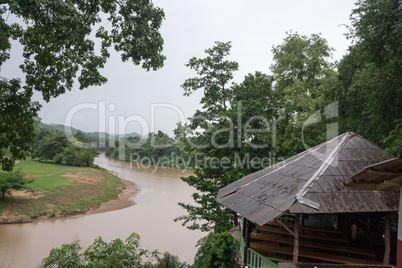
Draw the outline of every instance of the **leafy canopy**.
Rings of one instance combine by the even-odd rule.
[[[202,268],[211,268],[209,267],[220,268],[235,267],[235,259],[238,253],[239,246],[235,239],[228,232],[218,233],[211,232],[205,237],[200,239],[197,244],[198,250],[194,259],[194,265],[191,267]]]
[[[0,171],[0,188],[1,198],[4,200],[7,194],[11,196],[11,190],[19,190],[28,189],[27,183],[28,184],[32,182],[32,181],[25,178],[24,174],[19,170],[15,170],[17,171],[10,172]]]
[[[401,141],[401,136],[397,135],[402,117],[402,71],[401,67],[402,63],[402,14],[399,0],[358,0],[355,8],[352,12],[351,19],[352,24],[348,36],[354,43],[339,64],[338,70],[338,85],[332,88],[329,92],[332,98],[339,100],[340,128],[342,132],[353,131],[378,144],[385,147],[391,152],[398,155],[402,152]]]
[[[10,59],[11,41],[16,39],[23,47],[23,55],[24,61],[20,66],[25,76],[25,82],[22,87],[19,78],[1,77],[0,82],[0,106],[3,110],[0,114],[0,149],[10,148],[11,156],[5,161],[1,152],[2,169],[12,170],[14,160],[23,158],[23,153],[27,148],[27,144],[33,140],[33,120],[40,108],[38,102],[32,102],[31,98],[34,90],[41,92],[45,101],[58,96],[73,88],[74,82],[77,78],[80,89],[102,85],[108,81],[100,72],[110,56],[109,50],[110,46],[121,53],[121,58],[124,62],[129,60],[147,70],[155,70],[162,67],[166,56],[162,56],[163,40],[159,31],[164,17],[163,10],[155,6],[148,0],[124,0],[120,1],[112,0],[89,1],[75,0],[68,1],[56,0],[0,0],[0,69],[4,62]],[[22,20],[22,24],[10,22],[9,17],[10,13]],[[96,52],[96,44],[94,40],[99,41],[100,52]]]
[[[118,238],[108,243],[104,241],[101,237],[96,238],[93,244],[83,251],[83,249],[77,240],[69,244],[64,244],[59,248],[53,248],[50,252],[49,256],[43,259],[40,267],[44,268],[51,267],[83,267],[92,268],[120,267],[157,268],[161,267],[170,268],[184,268],[189,266],[185,263],[181,263],[177,257],[165,252],[162,257],[158,251],[154,251],[151,253],[147,250],[140,248],[140,238],[138,234],[133,233],[124,241]],[[157,261],[152,262],[153,258]]]
[[[237,63],[228,61],[224,58],[229,55],[230,43],[216,42],[213,48],[205,50],[207,55],[204,59],[191,58],[188,67],[196,66],[198,77],[189,79],[183,84],[185,95],[201,88],[205,89],[202,101],[204,110],[196,112],[190,120],[190,126],[179,126],[175,133],[187,143],[187,151],[193,150],[196,156],[195,175],[181,179],[197,190],[192,196],[196,205],[179,203],[189,213],[174,219],[191,229],[220,232],[227,230],[237,223],[237,214],[221,206],[216,200],[219,189],[251,173],[274,164],[279,161],[305,150],[303,146],[303,122],[312,114],[321,108],[323,86],[328,77],[333,75],[332,66],[328,59],[331,51],[325,39],[315,34],[310,38],[290,33],[282,44],[273,48],[274,56],[273,77],[259,72],[248,74],[240,84],[230,84],[233,73],[237,69]],[[318,128],[316,123],[305,130],[309,132],[309,144],[315,145],[321,142],[323,128]],[[209,79],[210,74],[227,73],[221,77],[227,78],[219,83],[217,79]],[[217,96],[226,97],[227,105]],[[200,82],[205,80],[205,85]]]

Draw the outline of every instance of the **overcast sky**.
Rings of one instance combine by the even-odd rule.
[[[72,121],[72,126],[88,132],[101,130],[105,125],[107,131],[116,133],[125,128],[127,133],[134,131],[145,134],[152,130],[151,125],[156,130],[162,130],[170,135],[181,117],[190,117],[199,106],[202,92],[198,92],[190,97],[183,96],[183,90],[180,86],[186,79],[195,76],[195,72],[184,66],[191,57],[204,57],[204,50],[213,46],[215,41],[233,41],[230,59],[239,62],[239,70],[235,75],[235,82],[241,82],[246,74],[258,71],[270,74],[269,67],[272,63],[271,47],[282,43],[287,31],[291,31],[310,36],[313,33],[320,33],[335,50],[333,60],[339,60],[346,54],[350,41],[343,36],[347,31],[345,26],[350,24],[349,17],[355,1],[349,0],[283,0],[279,1],[259,0],[155,0],[154,4],[164,9],[166,17],[161,30],[165,43],[163,52],[167,59],[163,68],[157,71],[147,72],[129,62],[122,63],[118,53],[113,53],[102,73],[108,78],[108,83],[99,87],[93,87],[80,91],[76,83],[74,90],[46,103],[42,101],[40,93],[34,96],[35,100],[40,100],[43,106],[39,114],[43,122],[62,124]],[[2,67],[1,75],[9,78],[19,76],[17,55]],[[153,104],[157,106],[153,108],[154,119],[150,121]],[[126,120],[126,128],[119,120]],[[15,50],[18,51],[18,47],[15,43]],[[112,122],[109,129],[108,122]]]

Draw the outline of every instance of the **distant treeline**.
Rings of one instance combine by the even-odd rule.
[[[41,123],[37,127],[34,141],[30,148],[29,154],[35,159],[36,158],[41,161],[50,160],[60,163],[76,166],[93,166],[94,157],[98,155],[100,151],[105,151],[106,155],[119,160],[130,161],[139,163],[143,165],[157,165],[165,167],[180,168],[188,168],[193,166],[193,162],[195,152],[186,148],[183,142],[170,137],[161,131],[154,133],[150,133],[145,139],[138,136],[124,136],[120,138],[114,137],[107,134],[98,136],[91,133],[86,133],[72,128],[70,140],[67,133],[60,126],[56,128],[50,128],[46,125]]]
[[[144,165],[155,165],[174,168],[188,168],[193,166],[194,154],[195,154],[194,150],[189,150],[181,140],[177,140],[160,131],[156,133],[149,133],[145,139],[137,136],[120,138],[121,139],[115,139],[115,144],[113,145],[109,143],[106,146],[105,151],[106,155],[116,159],[134,162]]]
[[[86,148],[78,145],[92,142],[92,138],[81,131],[76,132],[73,137],[80,144],[75,144],[71,143],[64,131],[56,129],[37,128],[35,131],[36,133],[34,141],[30,147],[29,153],[33,159],[37,158],[40,161],[49,160],[74,166],[94,166],[94,157],[98,155],[98,148]]]

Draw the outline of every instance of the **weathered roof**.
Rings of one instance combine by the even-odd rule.
[[[352,182],[346,184],[346,189],[357,190],[372,190],[395,191],[399,191],[402,186],[402,153],[399,157],[391,159],[372,165],[365,167],[364,170],[355,175],[351,178]]]
[[[391,192],[386,193],[375,191],[350,191],[345,189],[344,183],[351,181],[351,176],[362,170],[367,166],[389,159],[390,157],[384,154],[381,148],[373,143],[354,133],[345,133],[331,140],[314,147],[274,165],[249,175],[221,189],[218,194],[217,201],[253,222],[262,225],[274,219],[287,211],[294,213],[338,213],[398,211],[399,194]]]

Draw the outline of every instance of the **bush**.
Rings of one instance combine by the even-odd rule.
[[[198,241],[197,246],[199,247],[194,260],[194,265],[191,267],[198,268],[222,268],[235,267],[235,259],[238,253],[239,245],[235,239],[227,232],[222,233],[218,233],[210,232],[206,237],[202,238]]]
[[[48,257],[44,258],[40,267],[45,268],[51,267],[70,268],[80,267],[84,268],[128,267],[143,268],[185,268],[189,266],[185,263],[181,263],[178,257],[165,252],[161,258],[157,251],[150,253],[146,250],[140,248],[140,238],[138,234],[132,233],[124,242],[120,239],[116,239],[108,243],[104,242],[100,236],[83,252],[78,240],[68,244],[63,244],[61,248],[53,248]],[[150,261],[155,258],[155,265]]]

